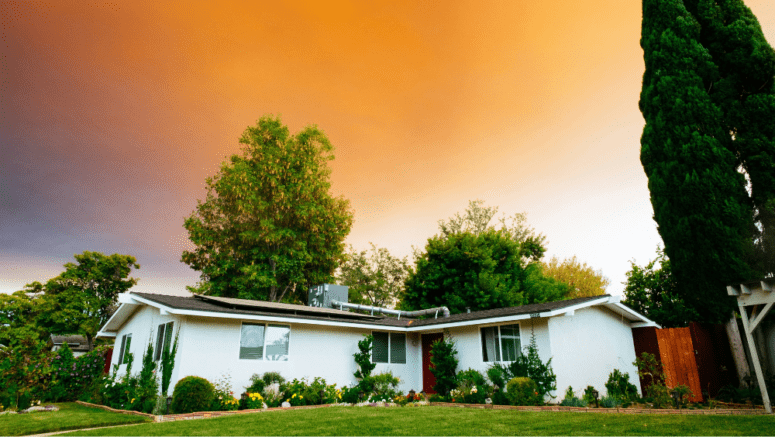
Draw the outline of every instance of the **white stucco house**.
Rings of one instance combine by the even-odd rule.
[[[590,384],[602,391],[612,369],[628,373],[632,381],[637,385],[632,327],[657,326],[650,320],[619,302],[618,298],[606,295],[555,302],[489,310],[422,319],[387,317],[328,308],[204,296],[185,297],[140,293],[127,293],[119,297],[120,306],[98,335],[116,338],[111,366],[119,363],[119,372],[125,372],[127,351],[134,355],[133,372],[139,372],[143,353],[151,341],[158,351],[179,330],[179,345],[170,390],[179,379],[193,374],[213,381],[226,373],[232,377],[235,393],[241,393],[254,373],[278,371],[287,379],[323,377],[328,382],[342,386],[355,384],[353,354],[358,351],[357,344],[367,333],[375,336],[372,360],[378,364],[374,372],[390,371],[401,380],[400,389],[431,392],[435,380],[428,369],[430,344],[441,336],[450,337],[456,342],[460,370],[471,368],[484,372],[492,363],[511,361],[527,344],[534,333],[542,361],[552,358],[552,366],[557,377],[558,400],[569,385],[578,392]]]

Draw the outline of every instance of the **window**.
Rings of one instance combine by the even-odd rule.
[[[289,351],[290,326],[286,325],[243,323],[241,328],[240,349],[239,359],[245,359],[283,361],[288,361]]]
[[[173,322],[169,322],[165,324],[161,324],[158,326],[156,346],[154,353],[155,355],[154,360],[159,361],[162,357],[162,351],[165,349],[169,350],[171,343],[173,328]]]
[[[508,361],[515,361],[517,357],[521,352],[521,346],[519,328],[518,324],[506,325],[481,328],[483,361],[485,362]]]
[[[373,332],[372,362],[377,363],[383,363],[406,364],[406,334],[400,333]]]
[[[118,364],[124,364],[128,363],[129,359],[129,354],[131,342],[131,338],[132,334],[127,334],[122,337],[122,341],[120,350],[119,355]]]

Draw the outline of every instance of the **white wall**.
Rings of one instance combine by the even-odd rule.
[[[170,315],[161,315],[159,309],[143,305],[130,318],[119,330],[115,339],[111,363],[111,373],[114,365],[118,363],[118,359],[121,354],[122,337],[127,334],[132,334],[129,352],[133,354],[132,373],[139,373],[142,367],[142,357],[146,350],[149,340],[153,342],[155,348],[158,325],[170,322],[174,322],[174,331],[178,330],[180,321],[178,317]],[[169,389],[169,395],[174,387],[174,381],[177,381],[176,375],[178,371],[180,359],[180,352],[175,361],[175,367],[173,371],[172,380]],[[125,373],[128,364],[120,364],[118,373],[121,375]]]
[[[550,318],[548,324],[551,341],[552,366],[557,377],[557,402],[561,401],[568,386],[572,386],[578,398],[589,384],[593,386],[600,392],[601,398],[606,392],[604,385],[614,368],[630,375],[630,382],[640,390],[638,380],[637,369],[632,363],[636,360],[632,332],[628,320],[602,307],[590,307],[575,311],[574,316],[559,316]]]
[[[278,371],[285,379],[323,377],[328,384],[336,383],[339,387],[354,384],[356,367],[353,355],[358,351],[357,343],[372,330],[298,324],[290,324],[289,361],[241,360],[239,356],[241,324],[240,320],[199,317],[185,317],[181,334],[180,353],[176,368],[180,372],[173,377],[172,387],[181,378],[191,375],[203,377],[212,382],[224,375],[230,375],[235,396],[239,396],[250,383],[249,379],[254,373],[261,374],[268,371]],[[406,391],[413,389],[421,391],[421,379],[415,370],[420,368],[420,341],[414,341],[410,333],[407,337],[407,364],[377,364],[373,374],[390,371],[401,380],[399,390]],[[261,323],[252,319],[249,323]]]

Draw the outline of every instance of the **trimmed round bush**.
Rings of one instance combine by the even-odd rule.
[[[172,412],[178,414],[202,411],[208,411],[211,407],[214,396],[214,386],[207,380],[203,378],[195,376],[189,376],[180,380],[175,386],[173,393],[173,398],[171,406]]]
[[[507,384],[507,389],[506,396],[511,404],[512,405],[524,406],[531,405],[542,405],[542,398],[538,393],[537,384],[532,379],[523,377],[517,377],[510,380]]]

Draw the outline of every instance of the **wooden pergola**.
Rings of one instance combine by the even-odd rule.
[[[750,282],[727,286],[729,296],[736,296],[739,309],[743,324],[747,344],[749,349],[765,409],[769,413],[773,413],[761,365],[753,335],[754,331],[772,308],[775,303],[775,279],[770,278],[755,282]],[[752,307],[750,317],[746,307]]]

